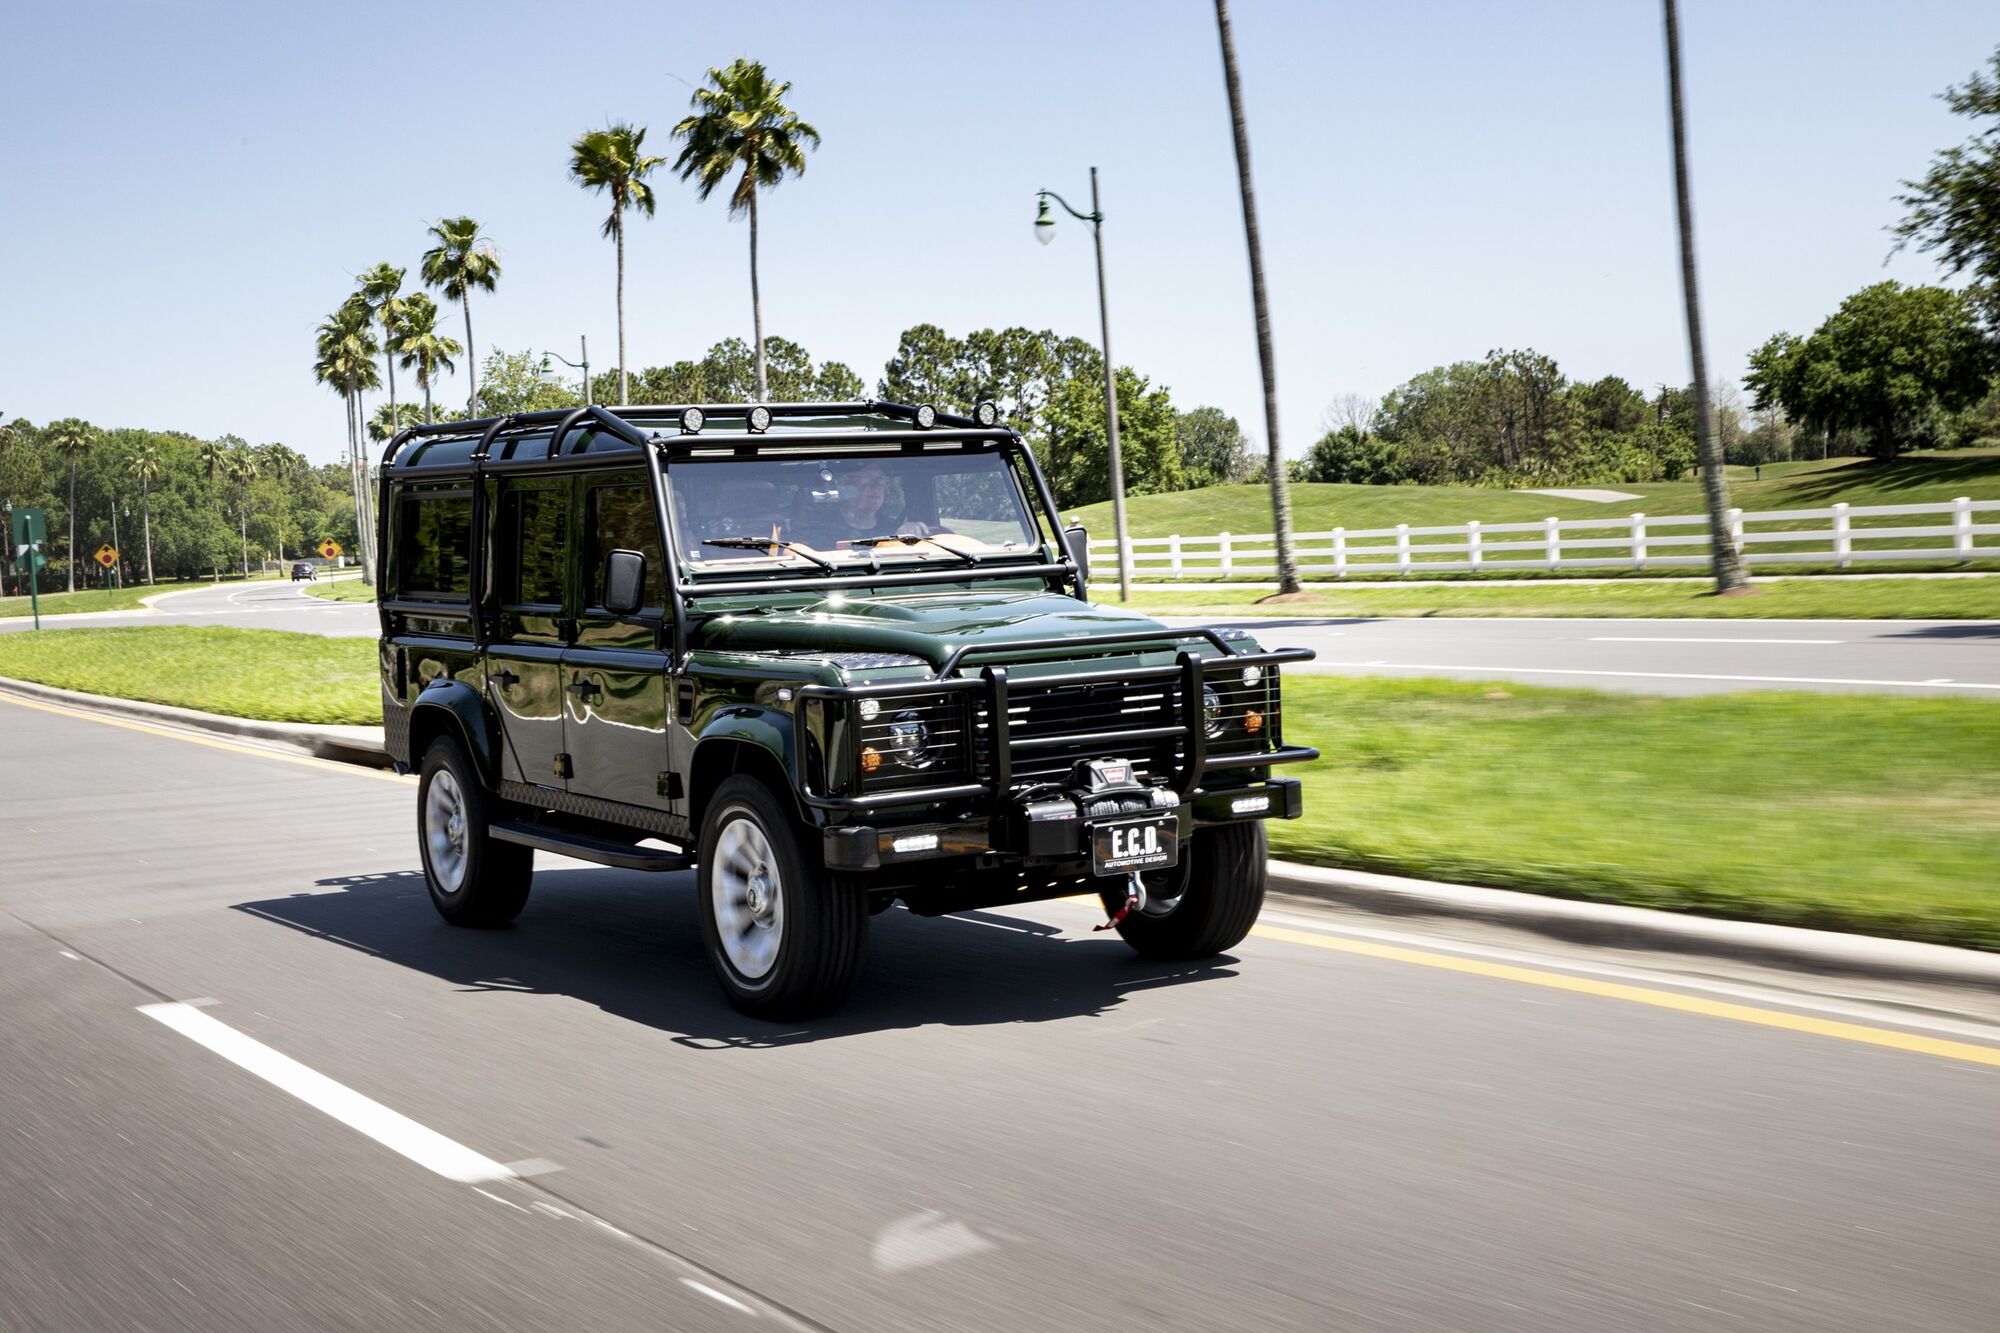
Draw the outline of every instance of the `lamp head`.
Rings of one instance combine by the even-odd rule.
[[[1046,195],[1039,198],[1039,211],[1033,225],[1036,239],[1045,246],[1051,243],[1055,236],[1056,225]]]

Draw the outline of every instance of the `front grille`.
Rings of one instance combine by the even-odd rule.
[[[1010,682],[1007,707],[1013,783],[1061,781],[1079,759],[1121,757],[1131,760],[1143,780],[1170,780],[1180,762],[1184,737],[1175,736],[1134,741],[1101,738],[1109,733],[1156,727],[1184,727],[1179,682],[1172,677],[1129,682],[1109,674],[1104,680],[1037,687],[1031,680]],[[991,698],[981,693],[973,704],[974,780],[989,781],[993,771]],[[1058,744],[1022,746],[1022,742],[1052,741]]]

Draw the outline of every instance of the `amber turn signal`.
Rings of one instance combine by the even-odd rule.
[[[1245,731],[1251,734],[1260,733],[1264,720],[1264,715],[1254,710],[1249,710],[1243,715],[1243,726]]]
[[[863,772],[872,774],[880,768],[882,761],[882,757],[874,747],[866,747],[861,751],[860,760],[860,765]]]

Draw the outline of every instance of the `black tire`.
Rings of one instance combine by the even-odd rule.
[[[489,928],[507,925],[521,913],[529,895],[533,866],[533,848],[494,839],[489,831],[498,802],[481,784],[478,773],[458,738],[445,735],[432,742],[423,755],[418,798],[418,837],[427,886],[434,906],[447,922],[462,927]],[[457,796],[461,812],[459,864],[454,876],[449,828],[438,824],[447,790]],[[441,837],[445,845],[434,848],[434,837]]]
[[[1179,898],[1166,905],[1149,905],[1149,912],[1132,912],[1117,927],[1118,933],[1142,957],[1159,960],[1189,960],[1209,957],[1232,948],[1246,937],[1259,915],[1265,898],[1267,869],[1267,839],[1261,821],[1202,828],[1193,836],[1185,884]],[[1107,889],[1104,900],[1114,909],[1123,901]]]
[[[865,894],[832,882],[818,858],[805,854],[802,832],[790,809],[757,779],[740,774],[724,781],[709,802],[701,830],[698,879],[699,911],[704,942],[723,993],[737,1009],[756,1018],[789,1022],[820,1016],[839,1006],[852,987],[866,939],[868,911]]]

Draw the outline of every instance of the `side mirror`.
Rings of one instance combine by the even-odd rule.
[[[1075,524],[1063,529],[1063,538],[1066,551],[1082,575],[1087,579],[1089,574],[1089,536],[1086,528],[1079,524]]]
[[[642,606],[646,564],[645,558],[641,553],[628,550],[614,550],[606,556],[603,599],[605,608],[614,615],[627,616],[636,614]]]

